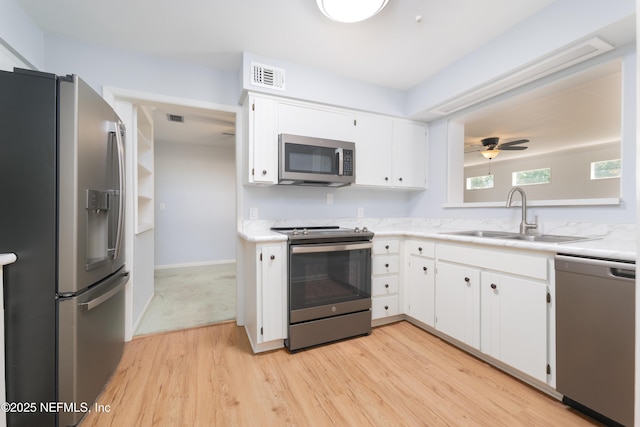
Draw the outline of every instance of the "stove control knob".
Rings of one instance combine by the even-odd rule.
[[[292,234],[294,235],[298,235],[299,233],[299,231],[298,230],[294,228]]]
[[[368,228],[367,227],[363,227],[362,230],[362,232],[366,233],[367,231],[368,233]]]
[[[356,233],[360,233],[361,229],[360,231],[359,227],[355,227],[354,232]]]
[[[303,235],[307,235],[308,233],[308,231],[305,227],[302,232]]]

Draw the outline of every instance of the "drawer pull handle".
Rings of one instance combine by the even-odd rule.
[[[422,252],[423,250],[422,246],[421,248],[420,246],[418,249],[419,252]]]
[[[495,289],[493,290],[497,289],[497,285],[493,283],[490,285],[491,289]]]
[[[385,286],[384,284],[385,288],[389,288],[389,284],[385,284]]]
[[[276,259],[275,258],[275,255],[271,255],[270,258],[272,260]]]
[[[389,248],[389,245],[386,245],[385,248],[387,250],[389,250],[390,246]]]
[[[387,264],[386,262],[385,267],[388,268],[389,266],[388,262]]]
[[[464,280],[465,282],[469,283],[470,282],[470,278],[469,277],[465,277]]]
[[[426,271],[424,272],[428,271],[428,269],[425,265],[425,267],[423,267],[423,271]]]
[[[389,308],[389,307],[387,304],[385,307],[385,310],[388,310]]]

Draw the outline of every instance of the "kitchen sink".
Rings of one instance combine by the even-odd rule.
[[[595,239],[590,237],[570,236],[557,235],[541,234],[537,235],[531,234],[523,234],[511,232],[492,231],[480,230],[466,230],[462,231],[439,233],[442,234],[455,235],[496,239],[502,239],[517,240],[546,243],[564,243],[584,241]]]

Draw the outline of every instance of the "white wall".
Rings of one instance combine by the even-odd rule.
[[[46,71],[62,75],[73,73],[78,75],[100,94],[104,85],[108,86],[188,99],[228,105],[238,105],[237,95],[239,85],[237,72],[222,71],[187,63],[167,60],[161,58],[94,45],[64,37],[47,34],[45,38],[45,59]]]
[[[465,181],[464,202],[470,202],[505,201],[506,195],[512,187],[512,172],[547,168],[551,168],[551,182],[547,184],[524,186],[528,200],[550,200],[600,198],[614,198],[619,197],[620,189],[620,178],[590,180],[591,162],[620,159],[620,149],[619,142],[587,148],[562,151],[545,155],[503,160],[485,160],[480,164],[465,167],[464,172]],[[494,178],[494,188],[466,190],[466,178],[487,175],[490,170]],[[500,156],[508,156],[510,152],[506,152]]]
[[[26,63],[32,68],[40,70],[44,70],[44,44],[43,42],[44,34],[27,14],[12,0],[0,0],[0,44],[7,48],[22,61]]]
[[[235,207],[235,146],[218,147],[176,142],[155,141],[155,202],[156,206],[155,227],[155,267],[235,261],[236,222]],[[161,203],[165,206],[164,210],[159,208]]]

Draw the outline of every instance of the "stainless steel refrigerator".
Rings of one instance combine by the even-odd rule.
[[[124,127],[112,108],[84,82],[74,75],[60,77],[50,74],[17,69],[12,72],[0,72],[0,234],[0,252],[14,252],[18,261],[4,268],[5,373],[7,402],[22,402],[31,406],[25,411],[7,413],[8,426],[64,426],[77,424],[91,407],[120,360],[124,345],[124,288],[129,278],[124,261],[124,210],[125,204]]]

